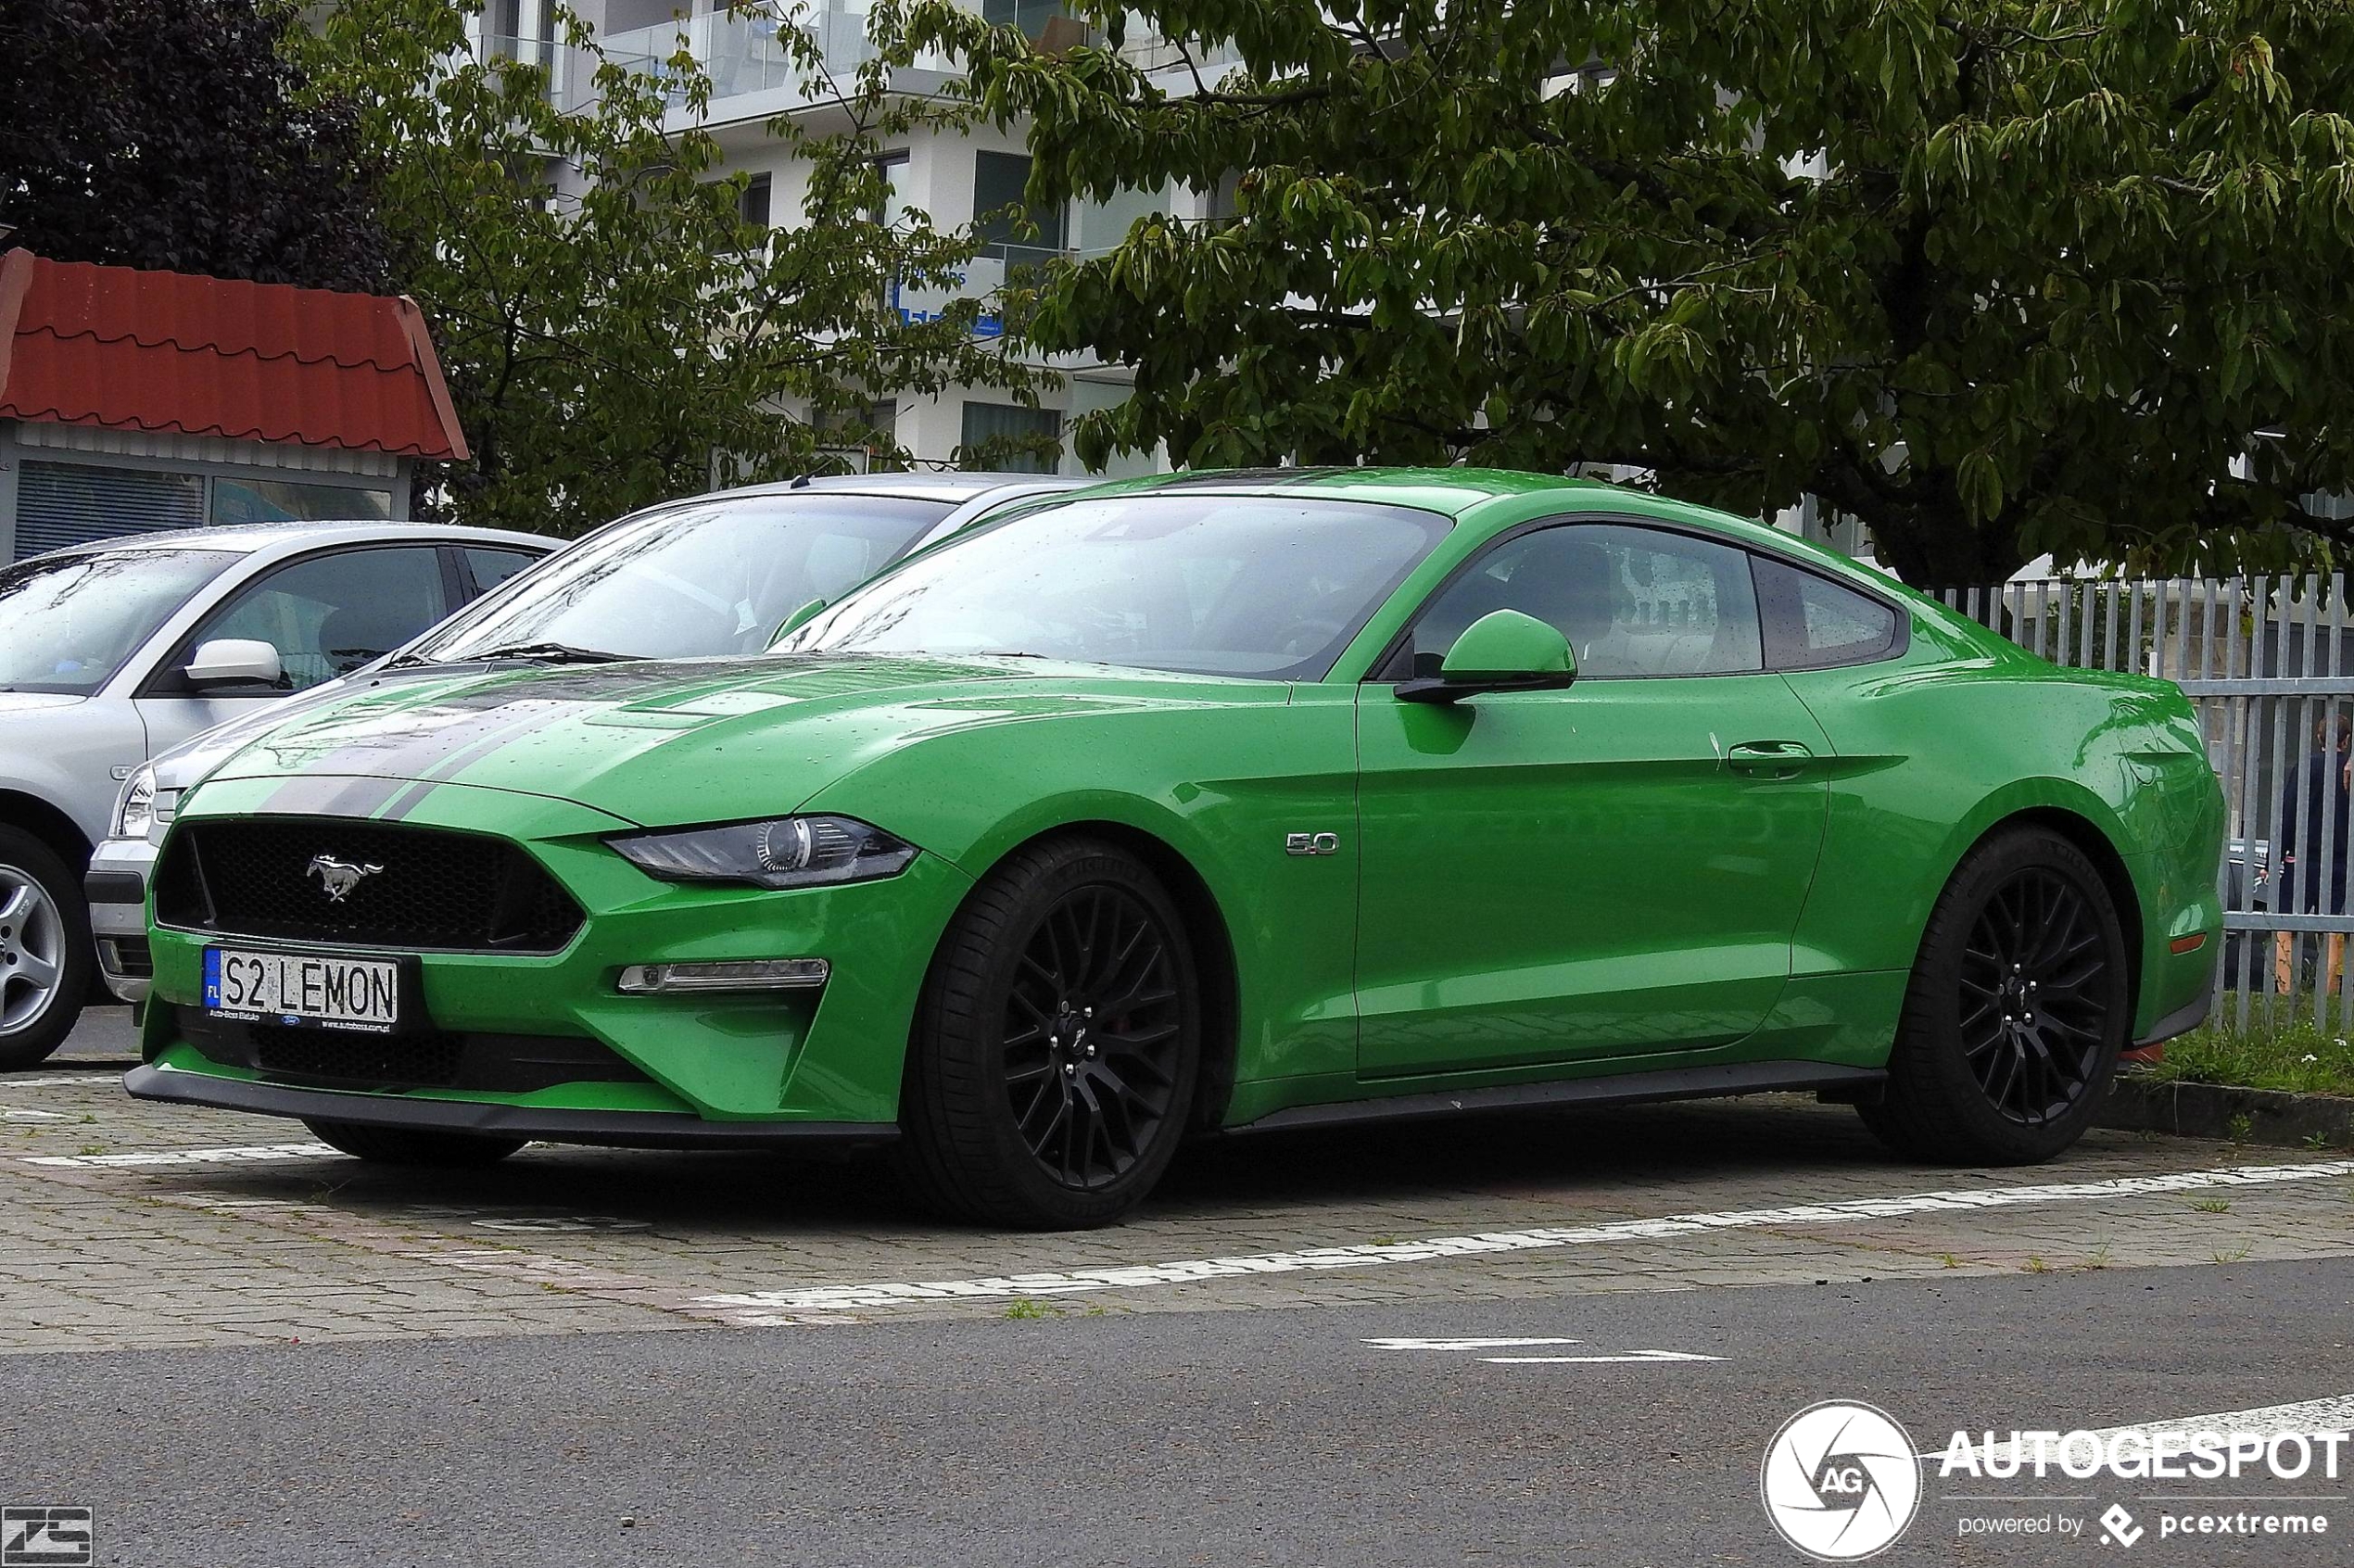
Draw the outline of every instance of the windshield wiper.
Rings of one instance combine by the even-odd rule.
[[[394,662],[394,667],[415,663],[467,663],[517,660],[549,664],[598,664],[627,661],[631,655],[581,647],[557,641],[542,641],[501,646],[472,652],[455,659],[436,659],[415,654]]]

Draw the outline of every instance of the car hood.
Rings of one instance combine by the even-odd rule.
[[[640,825],[660,826],[780,814],[886,753],[951,731],[1116,709],[1217,702],[1238,684],[1219,678],[1019,659],[799,655],[512,669],[382,683],[281,720],[223,761],[209,777],[223,779],[302,776],[456,783],[571,800]],[[1258,700],[1281,700],[1285,688],[1251,680]]]
[[[74,707],[88,700],[78,694],[0,691],[0,717],[22,715],[39,712]]]

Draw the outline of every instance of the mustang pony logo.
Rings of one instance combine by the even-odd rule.
[[[362,879],[380,873],[385,868],[379,865],[343,862],[323,853],[310,862],[306,874],[318,876],[330,902],[343,902]]]

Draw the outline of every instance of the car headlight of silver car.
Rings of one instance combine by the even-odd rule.
[[[664,880],[728,882],[779,889],[846,883],[891,877],[902,870],[917,856],[917,848],[868,824],[840,816],[796,816],[778,818],[614,836],[606,841],[615,851],[652,876]]]
[[[159,789],[153,765],[143,765],[132,774],[119,801],[112,829],[114,837],[125,839],[145,839],[156,828],[169,824],[173,818],[182,790]]]

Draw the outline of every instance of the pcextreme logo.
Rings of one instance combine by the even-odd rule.
[[[1921,1481],[1914,1446],[1903,1427],[1887,1413],[1866,1403],[1833,1400],[1808,1407],[1787,1422],[1769,1443],[1761,1471],[1761,1498],[1769,1518],[1783,1538],[1802,1552],[1824,1562],[1854,1562],[1873,1556],[1895,1541],[1911,1524],[1920,1501]]]

